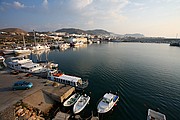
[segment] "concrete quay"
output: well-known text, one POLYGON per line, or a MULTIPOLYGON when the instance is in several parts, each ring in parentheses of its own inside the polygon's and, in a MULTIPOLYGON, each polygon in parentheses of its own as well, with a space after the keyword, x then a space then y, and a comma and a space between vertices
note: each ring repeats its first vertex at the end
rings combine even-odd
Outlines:
POLYGON ((57 83, 55 83, 46 79, 43 79, 36 76, 30 76, 26 77, 27 73, 20 73, 17 75, 10 74, 10 70, 6 70, 4 71, 0 71, 0 115, 0 119, 2 114, 8 107, 14 108, 12 106, 18 101, 22 100, 22 102, 32 106, 46 113, 52 108, 55 101, 62 102, 72 94, 73 91, 74 93, 75 88, 70 86, 57 83), (25 90, 15 90, 15 92, 12 88, 12 86, 16 81, 20 81, 18 80, 23 80, 34 83, 33 84, 33 86, 31 89, 25 90))

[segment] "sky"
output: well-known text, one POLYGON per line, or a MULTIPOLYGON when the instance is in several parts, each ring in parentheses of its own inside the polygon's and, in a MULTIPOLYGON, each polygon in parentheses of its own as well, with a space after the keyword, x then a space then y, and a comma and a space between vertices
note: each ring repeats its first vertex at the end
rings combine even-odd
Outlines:
POLYGON ((32 31, 33 29, 37 31, 54 31, 63 28, 77 28, 85 30, 99 29, 103 29, 113 33, 122 34, 130 34, 139 33, 143 34, 148 37, 171 37, 175 38, 178 33, 180 37, 180 0, 0 0, 0 29, 7 28, 20 28, 27 31, 32 31))

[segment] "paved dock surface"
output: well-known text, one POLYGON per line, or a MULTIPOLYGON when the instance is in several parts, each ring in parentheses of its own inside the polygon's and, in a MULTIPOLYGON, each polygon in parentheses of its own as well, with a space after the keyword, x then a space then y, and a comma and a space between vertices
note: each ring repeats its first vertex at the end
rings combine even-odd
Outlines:
MULTIPOLYGON (((0 71, 0 107, 0 111, 1 111, 8 107, 13 105, 14 104, 18 101, 23 99, 27 101, 33 105, 33 103, 37 106, 36 104, 40 104, 34 101, 36 100, 37 101, 42 99, 29 99, 31 98, 35 95, 34 94, 40 93, 41 96, 38 96, 37 94, 37 98, 41 98, 42 95, 43 94, 38 91, 46 91, 46 89, 51 92, 48 94, 55 96, 53 95, 57 95, 57 97, 61 99, 61 96, 64 96, 64 92, 65 93, 68 91, 69 94, 64 97, 64 99, 68 97, 68 95, 69 95, 74 91, 73 87, 70 86, 62 87, 65 86, 61 84, 57 87, 53 87, 52 85, 47 85, 47 83, 51 83, 52 82, 46 79, 43 79, 36 76, 34 76, 26 77, 27 73, 21 73, 17 75, 13 75, 11 74, 7 71, 0 71), (23 80, 34 83, 33 84, 33 87, 27 90, 14 90, 12 89, 12 85, 19 80, 23 80), (57 92, 53 93, 53 91, 57 91, 57 89, 59 90, 61 94, 57 94, 57 92), (70 93, 69 91, 70 89, 70 93), (62 88, 63 87, 63 90, 62 88)), ((45 99, 44 101, 46 101, 45 99)), ((60 99, 59 101, 61 101, 60 99)))

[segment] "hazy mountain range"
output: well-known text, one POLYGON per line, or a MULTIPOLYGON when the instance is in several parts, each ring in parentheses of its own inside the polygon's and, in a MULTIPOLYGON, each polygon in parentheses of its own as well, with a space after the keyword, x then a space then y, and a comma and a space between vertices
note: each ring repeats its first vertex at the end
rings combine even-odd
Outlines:
MULTIPOLYGON (((81 33, 85 34, 98 35, 109 36, 124 37, 124 36, 129 37, 144 37, 144 35, 142 34, 137 33, 135 34, 127 34, 123 35, 117 34, 110 32, 107 31, 102 29, 86 30, 79 29, 73 28, 61 28, 63 29, 59 29, 54 32, 65 32, 71 34, 83 34, 81 33)), ((26 33, 24 34, 29 33, 24 30, 17 28, 7 28, 5 29, 0 29, 0 32, 15 33, 19 34, 22 33, 26 33)))
POLYGON ((137 33, 135 34, 127 34, 123 35, 117 34, 110 32, 107 31, 102 29, 87 30, 86 30, 71 28, 64 28, 54 31, 57 32, 65 32, 71 34, 83 34, 81 33, 85 34, 98 35, 110 36, 125 37, 123 36, 130 37, 146 37, 142 34, 137 33))

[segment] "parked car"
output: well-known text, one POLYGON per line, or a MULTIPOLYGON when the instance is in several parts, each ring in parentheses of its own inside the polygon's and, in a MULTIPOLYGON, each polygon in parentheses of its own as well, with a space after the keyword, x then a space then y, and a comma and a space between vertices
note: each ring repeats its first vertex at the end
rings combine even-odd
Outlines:
POLYGON ((13 89, 14 90, 23 90, 28 89, 33 87, 33 83, 24 81, 19 81, 15 83, 14 82, 13 89))

